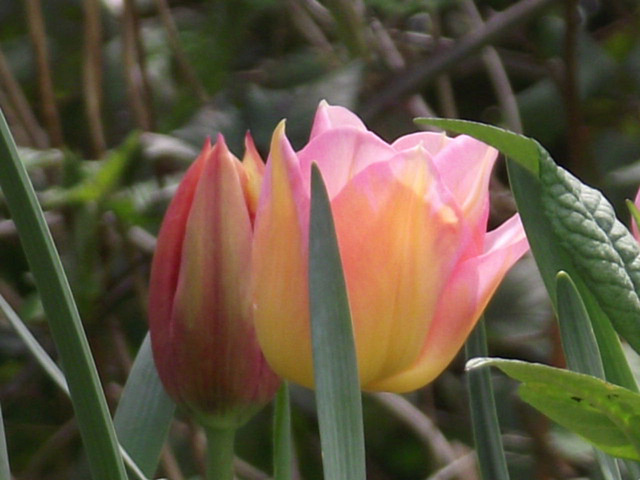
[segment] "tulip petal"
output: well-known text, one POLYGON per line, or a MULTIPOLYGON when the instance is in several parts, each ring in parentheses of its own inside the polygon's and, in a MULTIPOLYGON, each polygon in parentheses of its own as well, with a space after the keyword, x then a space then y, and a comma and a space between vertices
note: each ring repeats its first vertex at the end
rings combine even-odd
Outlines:
POLYGON ((434 161, 444 183, 456 199, 461 207, 468 222, 474 226, 478 225, 482 230, 486 230, 486 219, 488 212, 488 187, 492 169, 497 157, 497 151, 493 148, 468 136, 462 135, 457 137, 447 145, 435 156, 434 161))
POLYGON ((429 152, 433 157, 441 150, 450 143, 453 139, 447 136, 443 133, 429 132, 417 132, 399 138, 390 145, 394 148, 399 151, 409 150, 414 148, 420 146, 429 152))
POLYGON ((356 176, 331 203, 333 211, 352 312, 361 380, 364 385, 377 378, 389 376, 411 365, 420 351, 438 302, 438 296, 458 258, 464 229, 454 205, 447 204, 439 192, 437 174, 424 151, 416 150, 410 155, 400 155, 393 161, 373 164, 356 176))
POLYGON ((386 162, 398 155, 396 151, 374 134, 349 127, 339 127, 318 135, 311 140, 298 154, 305 192, 310 190, 309 183, 311 164, 317 163, 322 173, 331 199, 335 197, 353 177, 373 163, 386 162))
POLYGON ((260 355, 252 325, 249 289, 252 233, 247 207, 235 163, 237 159, 229 153, 223 139, 219 138, 206 164, 197 187, 185 229, 180 270, 173 307, 170 333, 174 355, 166 355, 165 361, 173 362, 173 375, 193 377, 191 382, 181 382, 179 396, 183 403, 194 406, 197 411, 223 411, 231 406, 212 403, 229 401, 237 406, 243 395, 251 395, 246 386, 247 379, 258 379, 262 369, 260 359, 237 356, 237 352, 249 352, 253 355, 260 355), (237 357, 231 369, 229 359, 237 357), (214 359, 208 362, 202 359, 214 359))
MULTIPOLYGON (((172 350, 171 325, 171 313, 179 274, 182 248, 188 216, 202 171, 212 148, 208 139, 200 155, 188 170, 179 186, 173 199, 167 210, 159 233, 151 270, 149 296, 149 319, 150 329, 154 350, 155 361, 162 378, 170 377, 171 367, 166 363, 169 359, 163 355, 155 355, 158 352, 166 352, 172 350)), ((166 387, 171 390, 172 386, 167 383, 166 387)))
POLYGON ((528 243, 518 216, 516 214, 498 228, 487 235, 487 249, 483 255, 465 260, 458 267, 449 281, 440 299, 437 311, 421 353, 414 366, 399 374, 382 380, 363 385, 363 389, 402 392, 414 390, 430 382, 442 372, 455 356, 482 313, 506 272, 528 249, 528 243))
POLYGON ((313 377, 309 317, 308 279, 308 264, 306 248, 308 233, 301 225, 308 225, 309 205, 308 193, 303 191, 298 162, 284 134, 284 124, 280 124, 274 133, 255 225, 253 252, 253 280, 252 285, 255 327, 265 356, 274 370, 283 376, 307 387, 313 387, 313 377))
POLYGON ((338 106, 332 106, 323 100, 320 104, 316 112, 310 136, 310 140, 325 132, 336 128, 349 126, 361 131, 366 132, 367 128, 357 115, 354 114, 344 107, 338 106))

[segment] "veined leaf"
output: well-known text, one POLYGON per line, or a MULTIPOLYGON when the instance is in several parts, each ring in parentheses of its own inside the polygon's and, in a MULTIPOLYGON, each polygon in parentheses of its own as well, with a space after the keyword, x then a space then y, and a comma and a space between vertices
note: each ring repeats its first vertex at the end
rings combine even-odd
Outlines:
POLYGON ((467 370, 488 365, 498 367, 509 376, 521 382, 519 393, 522 399, 559 424, 581 436, 605 452, 613 456, 639 461, 640 457, 640 394, 591 376, 538 364, 519 361, 487 358, 477 358, 467 362, 467 370))

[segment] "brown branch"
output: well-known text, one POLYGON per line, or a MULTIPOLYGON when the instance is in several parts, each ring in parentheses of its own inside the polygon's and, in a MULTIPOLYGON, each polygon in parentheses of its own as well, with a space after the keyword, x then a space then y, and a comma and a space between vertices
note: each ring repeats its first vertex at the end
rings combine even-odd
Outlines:
POLYGON ((565 0, 565 28, 564 51, 564 72, 563 79, 564 101, 566 110, 568 166, 577 168, 580 161, 584 158, 582 145, 584 144, 581 131, 582 119, 578 89, 578 55, 577 48, 579 29, 579 16, 577 0, 565 0))
MULTIPOLYGON (((511 130, 520 133, 522 132, 522 124, 516 99, 507 74, 502 61, 499 55, 494 47, 488 46, 483 49, 482 56, 484 62, 494 89, 499 105, 507 124, 511 130)), ((473 0, 464 0, 464 6, 473 23, 479 28, 483 26, 484 22, 473 0)))
POLYGON ((142 60, 143 55, 140 51, 141 42, 138 39, 138 23, 135 11, 135 5, 132 0, 124 0, 124 7, 122 15, 122 25, 123 29, 122 36, 124 73, 127 86, 127 92, 129 100, 137 126, 143 130, 148 131, 152 130, 152 118, 148 85, 146 78, 146 74, 142 60))
POLYGON ((55 100, 54 88, 49 63, 49 55, 44 20, 40 0, 25 0, 26 6, 29 34, 34 48, 38 74, 39 87, 42 104, 42 112, 47 131, 50 139, 53 146, 62 146, 64 142, 61 124, 59 115, 55 100))
POLYGON ((206 103, 209 99, 209 96, 199 79, 193 67, 189 61, 180 41, 178 30, 172 16, 167 0, 154 0, 160 18, 166 32, 169 44, 175 56, 177 62, 182 74, 187 82, 192 88, 202 103, 206 103))
POLYGON ((28 137, 30 142, 34 147, 43 149, 49 147, 49 140, 46 133, 39 124, 35 114, 31 108, 19 83, 15 78, 1 49, 0 50, 0 83, 7 94, 8 100, 11 104, 16 115, 28 137))
POLYGON ((558 0, 522 0, 489 19, 482 28, 478 28, 464 37, 451 48, 437 54, 409 68, 401 75, 395 75, 391 81, 380 89, 380 94, 372 98, 360 112, 365 119, 369 119, 377 114, 385 107, 405 97, 433 79, 438 75, 502 36, 515 26, 527 20, 558 0))
POLYGON ((103 95, 102 90, 102 52, 101 48, 102 34, 102 27, 100 15, 100 0, 84 0, 84 39, 85 37, 83 72, 83 90, 85 102, 85 106, 93 152, 97 158, 101 157, 106 149, 106 143, 101 115, 103 95))

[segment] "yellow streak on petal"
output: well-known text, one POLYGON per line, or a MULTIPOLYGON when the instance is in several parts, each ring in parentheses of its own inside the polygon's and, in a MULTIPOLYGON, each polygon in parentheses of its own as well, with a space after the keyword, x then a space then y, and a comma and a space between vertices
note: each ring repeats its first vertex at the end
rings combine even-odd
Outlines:
POLYGON ((254 317, 258 338, 266 358, 274 371, 285 378, 308 387, 313 386, 312 362, 310 338, 306 246, 302 245, 303 237, 298 217, 294 195, 292 170, 297 166, 290 164, 298 159, 285 157, 290 153, 283 151, 286 140, 283 121, 275 130, 272 141, 270 159, 270 184, 265 186, 257 216, 254 237, 253 262, 254 273, 253 280, 254 317))
POLYGON ((353 317, 361 381, 363 385, 394 374, 410 366, 416 359, 422 347, 442 289, 457 248, 458 220, 454 212, 441 202, 433 186, 434 179, 427 163, 420 153, 414 158, 393 162, 394 172, 373 169, 358 177, 342 191, 333 203, 338 235, 353 317))

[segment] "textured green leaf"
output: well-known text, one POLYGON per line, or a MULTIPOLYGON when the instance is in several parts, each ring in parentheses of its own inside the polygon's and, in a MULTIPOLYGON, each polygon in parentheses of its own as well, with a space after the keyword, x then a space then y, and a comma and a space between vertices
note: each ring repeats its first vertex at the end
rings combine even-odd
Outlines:
POLYGON ((572 252, 572 259, 601 306, 613 323, 616 329, 636 351, 640 352, 640 299, 637 293, 640 289, 640 251, 637 243, 625 226, 617 219, 611 205, 599 191, 585 185, 565 170, 557 166, 549 156, 545 154, 540 163, 541 199, 545 213, 562 244, 568 252, 572 252))
POLYGON ((471 369, 488 365, 495 366, 511 377, 523 383, 519 390, 521 398, 559 424, 581 436, 608 454, 633 460, 640 460, 640 394, 591 376, 543 365, 513 360, 478 358, 468 362, 467 368, 471 369))
POLYGON ((361 396, 356 354, 350 312, 345 283, 329 199, 319 169, 313 164, 311 179, 311 205, 309 239, 309 284, 314 376, 325 480, 365 480, 366 476, 361 396))

